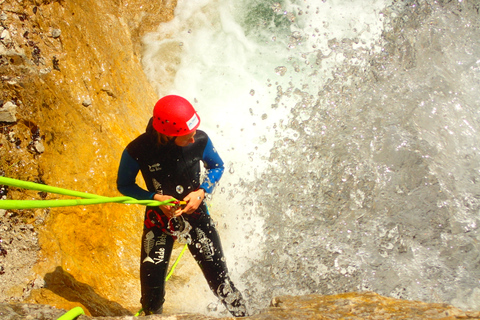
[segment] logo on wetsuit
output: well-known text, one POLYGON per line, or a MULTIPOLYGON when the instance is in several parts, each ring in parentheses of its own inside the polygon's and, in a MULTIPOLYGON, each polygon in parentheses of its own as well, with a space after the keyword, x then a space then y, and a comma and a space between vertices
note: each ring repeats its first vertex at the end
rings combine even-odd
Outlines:
POLYGON ((149 165, 148 164, 149 170, 150 172, 154 172, 162 170, 161 169, 161 167, 159 163, 155 163, 157 164, 149 165))
POLYGON ((153 260, 150 256, 150 252, 151 253, 153 248, 157 246, 166 245, 166 235, 162 232, 155 240, 155 235, 153 231, 149 231, 145 236, 144 243, 144 250, 147 255, 141 263, 150 262, 156 264, 163 262, 165 253, 165 248, 158 248, 154 253, 153 260))
POLYGON ((214 252, 214 248, 213 243, 206 235, 201 229, 197 228, 195 230, 197 234, 198 240, 196 247, 200 249, 199 251, 204 257, 206 261, 213 261, 214 252))
POLYGON ((154 257, 155 264, 156 264, 160 263, 164 261, 165 249, 166 248, 159 248, 159 250, 155 251, 156 257, 154 257))

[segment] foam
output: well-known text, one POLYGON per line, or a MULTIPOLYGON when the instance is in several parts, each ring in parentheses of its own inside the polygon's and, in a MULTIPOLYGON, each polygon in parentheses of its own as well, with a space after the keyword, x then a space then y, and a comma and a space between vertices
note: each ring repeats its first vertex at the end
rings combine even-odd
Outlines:
MULTIPOLYGON (((440 33, 448 15, 436 7, 439 16, 431 19, 432 31, 422 24, 424 17, 407 3, 392 3, 385 1, 288 1, 267 3, 263 1, 195 1, 179 0, 173 21, 160 25, 158 31, 145 37, 144 69, 160 95, 181 94, 195 105, 202 119, 200 128, 207 132, 228 167, 212 203, 212 214, 218 222, 232 276, 240 288, 246 290, 254 309, 266 307, 270 294, 332 293, 345 290, 372 290, 395 297, 455 303, 464 308, 475 306, 476 287, 469 294, 459 289, 456 296, 437 280, 440 275, 450 285, 465 286, 470 270, 457 280, 439 256, 453 254, 445 243, 456 241, 426 221, 442 222, 450 207, 455 220, 450 227, 463 243, 470 243, 469 237, 456 231, 475 232, 477 219, 463 203, 478 204, 475 195, 468 192, 469 175, 476 176, 474 164, 469 171, 458 164, 457 146, 469 157, 474 157, 469 151, 476 146, 475 113, 468 107, 478 103, 478 61, 470 61, 475 48, 458 50, 456 41, 445 38, 438 55, 452 56, 448 63, 454 71, 444 70, 445 61, 439 61, 431 49, 421 64, 436 63, 434 68, 415 72, 416 56, 409 48, 424 40, 424 48, 434 48, 427 35, 440 33), (424 38, 405 38, 387 28, 411 28, 416 24, 423 27, 424 38), (452 93, 448 78, 459 77, 452 86, 467 93, 460 100, 439 98, 452 93), (411 9, 416 14, 395 22, 396 14, 411 9), (447 166, 459 181, 450 184, 446 170, 447 166), (390 44, 380 40, 383 32, 388 33, 390 44), (428 72, 436 76, 419 82, 428 72)), ((190 287, 181 288, 198 303, 181 311, 202 312, 216 299, 193 289, 202 282, 201 277, 193 277, 190 287)))

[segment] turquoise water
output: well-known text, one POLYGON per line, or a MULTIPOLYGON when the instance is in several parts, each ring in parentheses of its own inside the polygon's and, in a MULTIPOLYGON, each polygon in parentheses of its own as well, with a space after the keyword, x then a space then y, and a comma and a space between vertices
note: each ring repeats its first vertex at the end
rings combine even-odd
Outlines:
MULTIPOLYGON (((273 296, 285 294, 328 294, 368 290, 396 298, 448 303, 464 309, 480 309, 479 200, 479 124, 480 54, 479 5, 470 1, 216 1, 179 1, 175 19, 145 38, 144 68, 160 96, 172 93, 184 95, 193 102, 202 119, 201 128, 208 132, 227 165, 227 171, 212 200, 212 213, 218 221, 233 279, 243 291, 253 311, 266 307, 273 296)), ((196 298, 196 305, 178 305, 181 311, 225 314, 214 297, 197 291, 197 278, 180 290, 196 298)))

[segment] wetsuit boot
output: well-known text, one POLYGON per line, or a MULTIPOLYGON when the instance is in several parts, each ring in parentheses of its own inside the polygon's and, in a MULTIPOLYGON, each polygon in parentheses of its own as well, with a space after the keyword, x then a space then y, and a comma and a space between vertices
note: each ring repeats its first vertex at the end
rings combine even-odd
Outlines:
POLYGON ((142 289, 142 294, 141 303, 144 311, 146 315, 157 314, 162 314, 163 310, 163 305, 165 300, 164 297, 164 287, 146 287, 142 289))
POLYGON ((246 307, 246 303, 241 294, 239 290, 235 287, 231 281, 227 278, 224 283, 219 286, 216 291, 217 295, 220 300, 224 305, 229 312, 235 317, 244 317, 248 316, 247 308, 246 307))

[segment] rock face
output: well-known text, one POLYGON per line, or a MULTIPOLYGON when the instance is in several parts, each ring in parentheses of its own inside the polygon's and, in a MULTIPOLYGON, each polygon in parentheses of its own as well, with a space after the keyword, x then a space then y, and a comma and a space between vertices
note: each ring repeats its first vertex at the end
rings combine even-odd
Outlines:
POLYGON ((325 296, 311 295, 299 297, 288 296, 276 298, 272 301, 272 307, 266 310, 265 314, 252 317, 254 319, 368 319, 377 319, 381 320, 394 319, 407 319, 411 320, 418 319, 478 319, 480 316, 480 312, 465 312, 446 304, 426 303, 415 301, 409 301, 383 297, 374 293, 369 292, 367 293, 349 293, 330 296, 325 296))
MULTIPOLYGON (((0 0, 0 106, 0 175, 105 196, 118 196, 115 185, 117 165, 122 151, 126 144, 143 130, 157 97, 147 81, 140 63, 140 36, 172 17, 176 1, 113 0, 55 1, 51 0, 0 0)), ((0 210, 0 300, 0 319, 54 319, 73 307, 81 306, 87 314, 79 319, 102 316, 106 319, 132 319, 139 306, 138 257, 143 214, 140 206, 110 205, 10 211, 0 210), (28 302, 32 304, 9 304, 5 302, 28 302)), ((328 297, 315 296, 275 298, 271 308, 249 319, 477 319, 480 314, 463 312, 455 308, 443 305, 403 301, 381 297, 373 293, 361 294, 353 293, 328 297)), ((62 196, 0 186, 0 197, 11 199, 54 199, 62 196)), ((200 315, 172 315, 167 319, 210 319, 200 315)), ((151 316, 160 319, 165 316, 151 316)))
MULTIPOLYGON (((321 320, 350 319, 377 320, 400 319, 416 320, 437 319, 451 320, 458 319, 480 319, 480 312, 465 312, 453 307, 442 304, 430 304, 414 301, 406 301, 383 297, 373 293, 348 293, 330 296, 311 295, 299 297, 286 296, 275 298, 270 307, 259 314, 244 318, 254 320, 267 320, 294 319, 299 320, 316 319, 321 320)), ((1 319, 26 319, 30 316, 36 319, 55 319, 66 312, 47 306, 20 304, 16 305, 0 304, 0 315, 5 317, 1 319)), ((148 319, 191 320, 208 320, 219 319, 200 315, 190 314, 180 314, 178 315, 157 315, 149 316, 148 319)), ((100 317, 104 320, 114 319, 119 320, 130 320, 139 318, 129 316, 122 317, 100 317)), ((90 317, 81 315, 78 320, 93 319, 90 317)), ((221 318, 226 320, 235 318, 221 318)))
MULTIPOLYGON (((1 174, 8 177, 106 196, 119 196, 115 184, 118 162, 124 146, 144 129, 157 97, 147 81, 142 69, 139 55, 141 35, 172 16, 176 1, 162 1, 114 0, 100 1, 0 0, 0 66, 1 106, 0 164, 1 174)), ((29 210, 2 213, 8 222, 34 226, 35 231, 23 231, 22 237, 12 235, 16 227, 4 223, 0 236, 4 240, 1 244, 5 254, 0 255, 0 266, 3 270, 0 300, 20 300, 35 288, 53 286, 64 278, 55 279, 59 269, 67 273, 79 283, 87 283, 101 296, 138 309, 139 298, 138 273, 139 232, 142 221, 142 208, 137 206, 104 205, 100 206, 29 210), (23 260, 15 255, 23 253, 29 257, 23 260), (44 279, 50 273, 50 283, 44 279)), ((8 188, 2 196, 12 199, 54 199, 62 196, 12 188, 8 188)), ((32 294, 32 301, 42 303, 42 299, 60 307, 66 302, 51 292, 32 294)))

